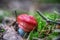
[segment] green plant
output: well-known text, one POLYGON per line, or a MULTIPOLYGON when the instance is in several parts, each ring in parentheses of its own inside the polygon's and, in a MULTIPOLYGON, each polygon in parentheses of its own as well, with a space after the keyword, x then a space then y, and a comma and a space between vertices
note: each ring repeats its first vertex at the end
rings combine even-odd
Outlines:
MULTIPOLYGON (((30 40, 34 39, 32 38, 34 37, 38 38, 38 37, 43 39, 43 38, 47 37, 46 40, 50 40, 48 39, 53 40, 51 39, 59 34, 56 32, 57 33, 53 32, 55 28, 55 24, 47 25, 46 21, 39 15, 38 14, 36 11, 33 16, 36 18, 37 22, 38 22, 37 31, 34 31, 30 33, 30 40), (47 30, 48 30, 48 31, 47 32, 47 30), (50 33, 50 31, 51 31, 51 32, 50 33)), ((56 21, 57 18, 58 20, 59 16, 59 15, 54 13, 48 12, 44 12, 44 15, 51 20, 56 21)))

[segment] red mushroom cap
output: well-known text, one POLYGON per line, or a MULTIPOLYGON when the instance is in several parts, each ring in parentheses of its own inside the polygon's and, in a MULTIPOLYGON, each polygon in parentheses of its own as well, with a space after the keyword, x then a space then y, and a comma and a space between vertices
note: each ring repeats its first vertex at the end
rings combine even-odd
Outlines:
POLYGON ((18 16, 17 19, 17 23, 18 23, 20 28, 22 28, 25 32, 29 32, 33 30, 34 27, 36 27, 37 23, 36 19, 34 17, 27 14, 22 14, 18 16))

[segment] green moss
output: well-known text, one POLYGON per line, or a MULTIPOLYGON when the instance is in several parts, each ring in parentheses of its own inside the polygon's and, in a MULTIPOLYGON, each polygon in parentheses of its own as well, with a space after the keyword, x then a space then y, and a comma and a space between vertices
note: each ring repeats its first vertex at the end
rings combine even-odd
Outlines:
MULTIPOLYGON (((33 37, 39 38, 38 37, 42 38, 46 37, 46 33, 45 35, 44 32, 41 31, 44 30, 48 30, 51 29, 51 31, 54 26, 54 24, 49 25, 48 28, 49 29, 46 29, 45 25, 46 27, 46 22, 41 16, 40 17, 36 11, 33 16, 35 17, 38 23, 37 29, 36 33, 35 31, 31 32, 30 36, 30 40, 32 40, 33 37), (40 34, 38 33, 41 32, 43 33, 40 34)), ((56 18, 57 20, 59 16, 57 14, 49 12, 44 12, 44 15, 51 20, 56 21, 56 18)), ((50 35, 49 33, 46 40, 52 40, 52 38, 58 35, 58 33, 52 32, 50 35)))

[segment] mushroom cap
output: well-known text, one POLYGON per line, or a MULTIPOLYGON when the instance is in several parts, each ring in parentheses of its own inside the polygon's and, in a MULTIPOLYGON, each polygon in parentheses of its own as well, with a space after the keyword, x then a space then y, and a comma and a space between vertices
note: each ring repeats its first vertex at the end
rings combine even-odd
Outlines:
POLYGON ((36 28, 37 23, 36 19, 32 16, 27 14, 22 14, 18 16, 17 19, 17 23, 20 25, 18 26, 24 30, 24 31, 29 32, 34 29, 35 26, 36 28))

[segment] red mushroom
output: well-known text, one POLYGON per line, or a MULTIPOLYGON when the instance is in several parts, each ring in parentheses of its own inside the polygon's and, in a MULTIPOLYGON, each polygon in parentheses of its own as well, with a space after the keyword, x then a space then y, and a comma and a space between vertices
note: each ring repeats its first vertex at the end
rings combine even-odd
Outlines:
POLYGON ((22 14, 17 17, 17 21, 19 28, 23 29, 25 32, 29 32, 33 30, 37 25, 37 21, 36 20, 33 16, 26 14, 22 14))

